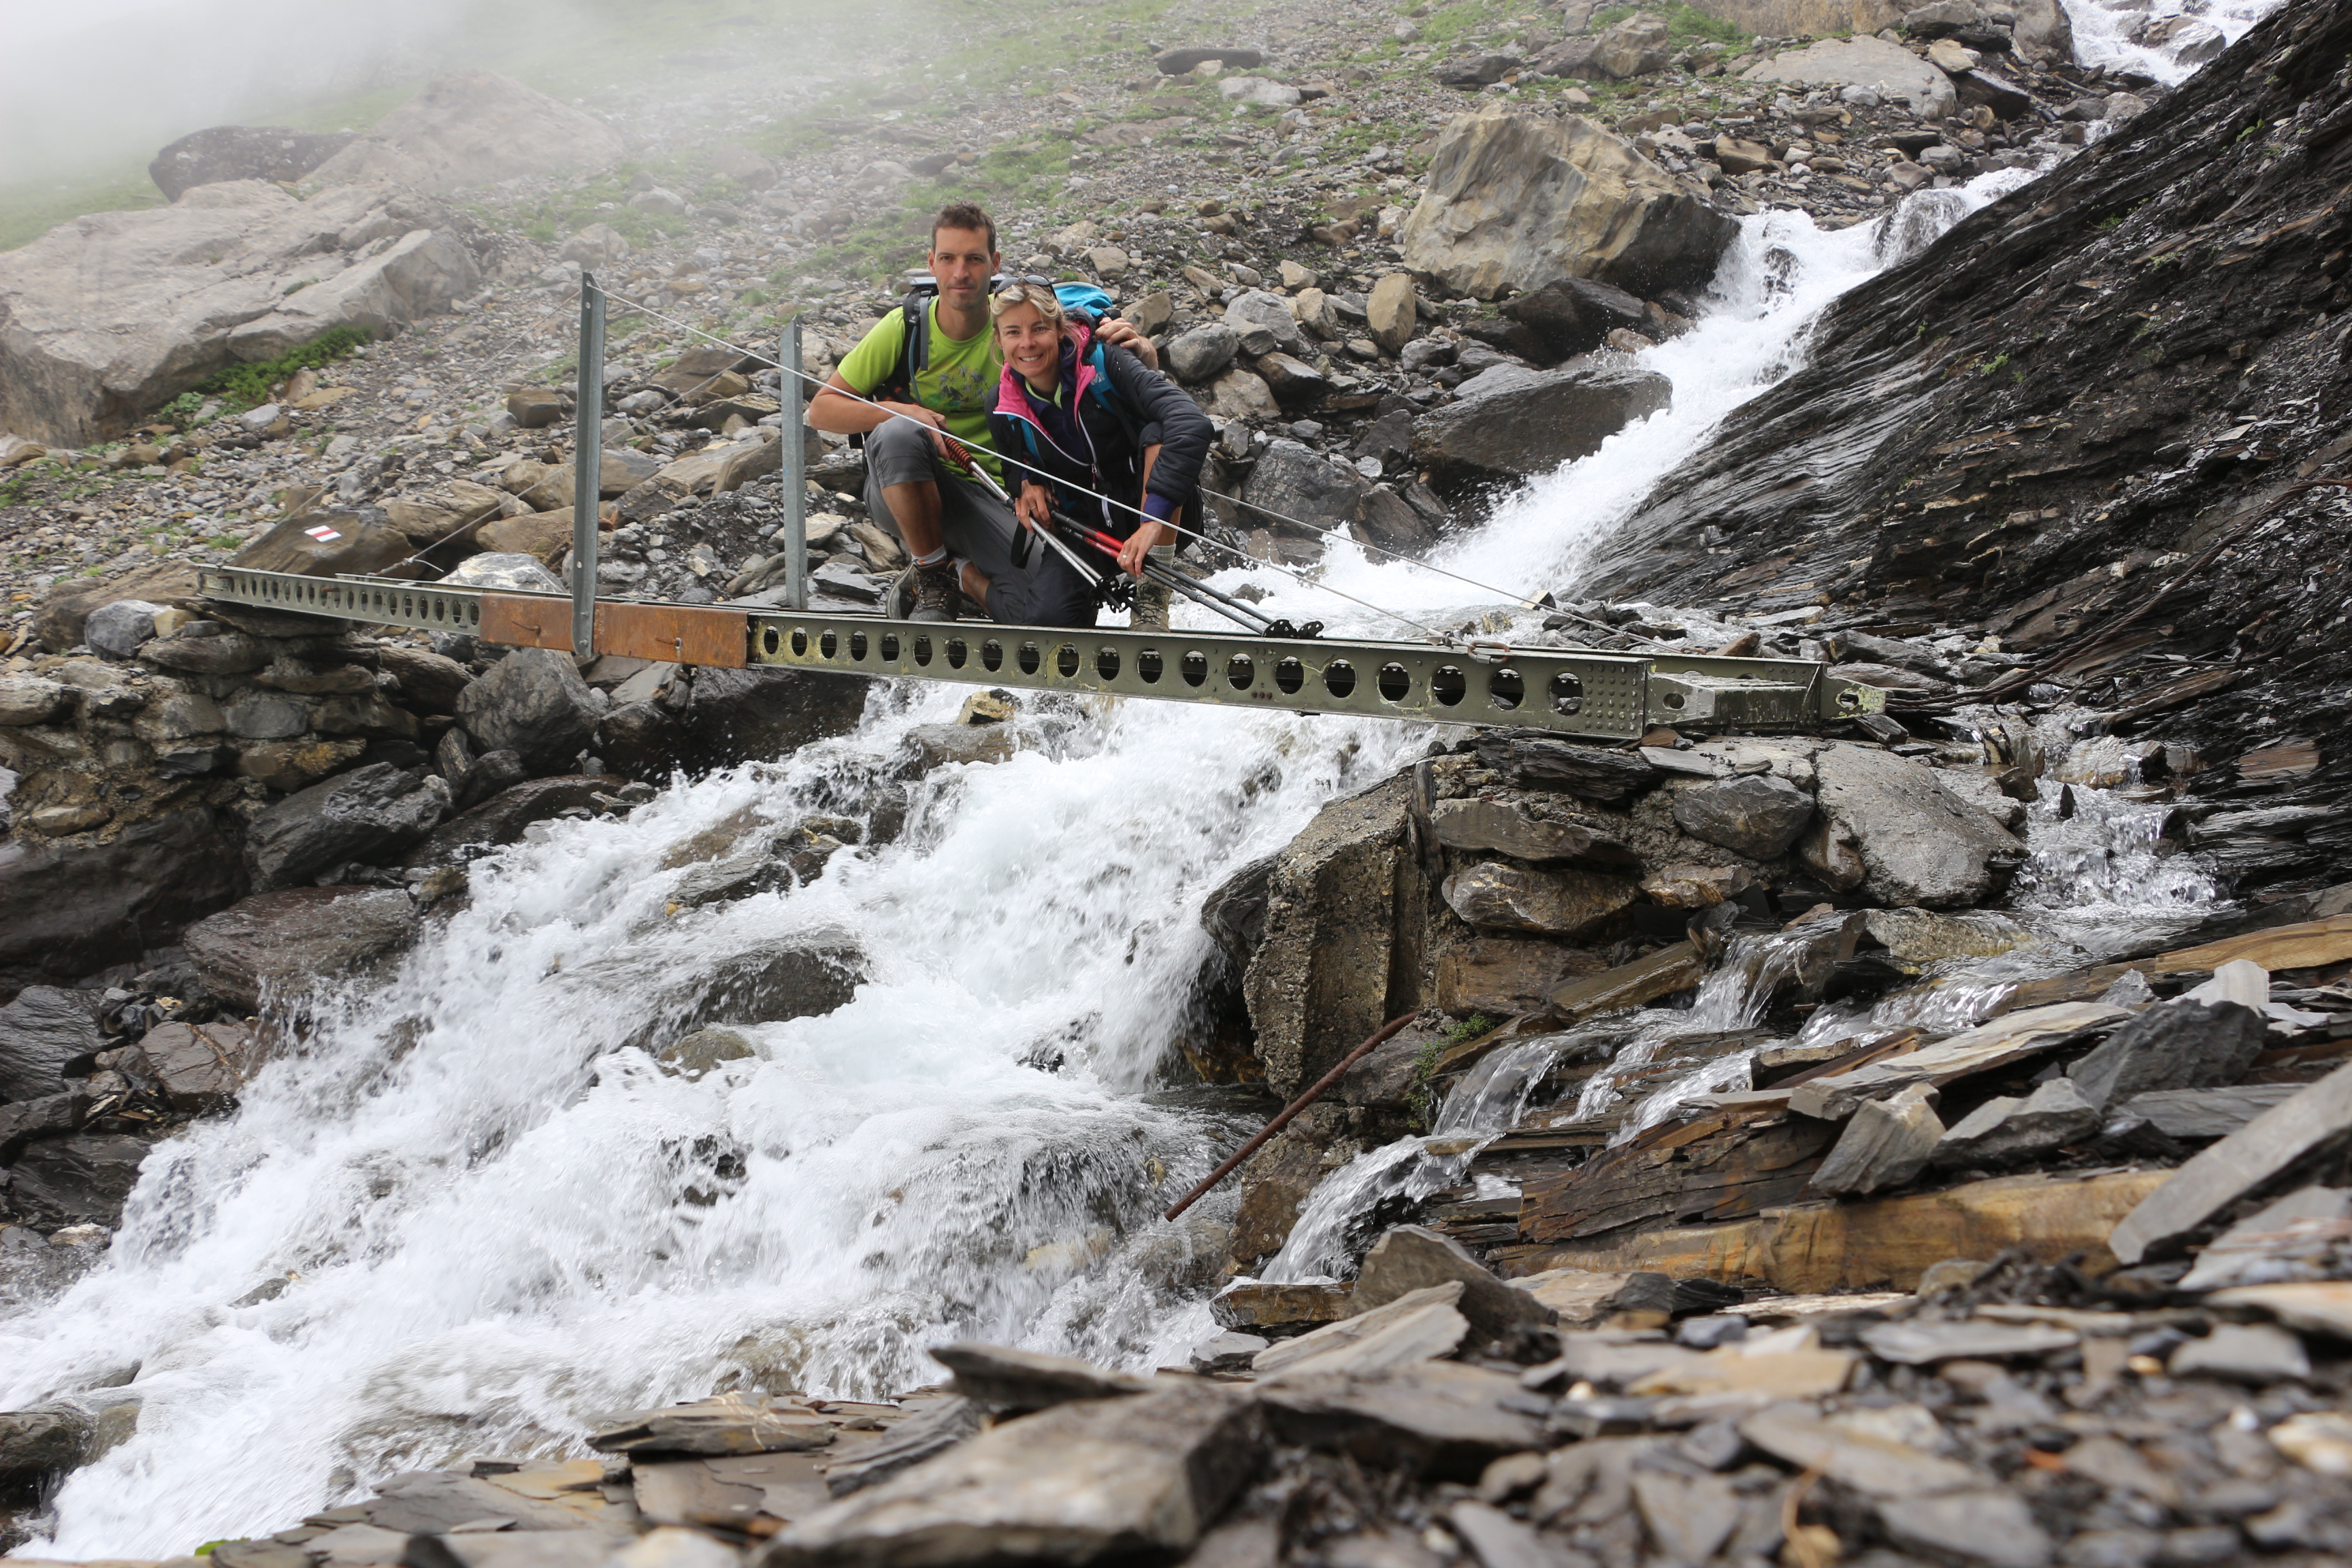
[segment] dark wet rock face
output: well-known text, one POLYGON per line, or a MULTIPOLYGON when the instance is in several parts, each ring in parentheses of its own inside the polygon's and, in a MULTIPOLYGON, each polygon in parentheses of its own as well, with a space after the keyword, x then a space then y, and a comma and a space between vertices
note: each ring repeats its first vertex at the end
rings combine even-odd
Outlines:
POLYGON ((75 980, 107 965, 135 958, 145 948, 166 940, 187 921, 232 902, 248 882, 236 840, 205 809, 186 809, 133 826, 108 844, 55 843, 20 835, 0 844, 0 993, 33 980, 75 980))
MULTIPOLYGON (((2210 773, 2199 793, 2240 789, 2276 803, 2333 800, 2323 768, 2233 777, 2217 764, 2286 736, 2339 756, 2352 709, 2311 698, 2352 676, 2336 581, 2347 491, 2301 488, 2344 473, 2340 412, 2352 390, 2339 314, 2352 298, 2341 262, 2352 225, 2339 200, 2347 165, 2352 14, 2340 5, 2284 7, 2213 64, 2075 159, 1965 220, 1924 253, 1856 288, 1829 310, 1811 339, 1808 367, 1740 410, 1632 519, 1591 593, 1767 613, 1819 604, 1870 605, 1880 622, 1978 623, 2012 654, 2048 655, 2128 614, 2136 619, 2074 659, 2083 705, 2126 710, 2126 731, 2196 745, 2210 773), (2202 691, 2168 689, 2201 675, 2202 691)), ((2284 860, 2342 862, 2344 828, 2321 825, 2284 860)))

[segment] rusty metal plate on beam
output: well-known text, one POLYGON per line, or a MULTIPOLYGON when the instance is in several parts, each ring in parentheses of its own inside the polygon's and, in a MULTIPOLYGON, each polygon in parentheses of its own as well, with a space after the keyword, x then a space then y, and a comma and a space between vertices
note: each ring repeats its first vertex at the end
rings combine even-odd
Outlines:
POLYGON ((567 598, 488 594, 481 595, 481 622, 478 636, 484 641, 509 646, 572 651, 571 601, 567 598))
POLYGON ((676 605, 601 602, 595 605, 593 645, 597 653, 706 667, 744 668, 748 658, 748 617, 745 611, 676 605))

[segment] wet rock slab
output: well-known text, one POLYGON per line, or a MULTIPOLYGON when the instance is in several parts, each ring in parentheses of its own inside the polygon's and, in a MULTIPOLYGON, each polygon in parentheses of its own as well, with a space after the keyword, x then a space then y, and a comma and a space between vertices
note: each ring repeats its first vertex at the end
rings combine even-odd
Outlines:
POLYGON ((961 1446, 785 1528, 756 1559, 756 1568, 866 1568, 1016 1559, 1072 1565, 1184 1552, 1206 1531, 1257 1462, 1264 1443, 1258 1415, 1247 1395, 1219 1385, 1179 1384, 1147 1394, 1073 1403, 1000 1426, 961 1446))

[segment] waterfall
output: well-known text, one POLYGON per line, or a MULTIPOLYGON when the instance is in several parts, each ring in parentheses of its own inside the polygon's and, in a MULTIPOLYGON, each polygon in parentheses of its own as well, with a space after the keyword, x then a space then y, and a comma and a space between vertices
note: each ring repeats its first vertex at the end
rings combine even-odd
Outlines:
MULTIPOLYGON (((897 840, 838 854, 803 887, 673 913, 663 858, 687 839, 743 819, 844 812, 896 767, 906 731, 954 715, 961 688, 878 689, 858 730, 783 759, 678 785, 624 820, 558 822, 473 867, 471 902, 428 931, 387 984, 323 991, 311 1030, 247 1086, 234 1114, 190 1126, 152 1155, 107 1258, 67 1291, 0 1321, 0 1409, 123 1383, 142 1400, 137 1435, 66 1480, 47 1557, 172 1557, 211 1539, 277 1530, 401 1470, 476 1455, 571 1452, 605 1413, 740 1386, 871 1398, 938 1377, 926 1348, 964 1335, 1144 1368, 1167 1352, 1168 1324, 1201 1322, 1231 1186, 1173 1227, 1157 1215, 1233 1144, 1233 1121, 1164 1087, 1177 1027, 1209 946, 1197 912, 1226 875, 1287 842, 1328 798, 1389 774, 1428 743, 1419 727, 1144 702, 1023 700, 1035 744, 997 766, 945 769, 917 786, 897 840), (842 955, 858 975, 850 1000, 819 1016, 741 1026, 753 1053, 690 1079, 663 1069, 640 1041, 649 1005, 698 973, 814 947, 842 955)), ((1441 563, 1516 593, 1570 580, 1663 476, 1732 411, 1801 364, 1809 324, 1835 296, 2028 175, 2004 171, 1959 192, 1922 193, 1896 221, 1828 233, 1790 211, 1745 219, 1696 329, 1639 357, 1675 383, 1673 405, 1507 501, 1441 563)), ((1326 1183, 1271 1275, 1331 1272, 1348 1226, 1406 1185, 1451 1179, 1467 1155, 1430 1155, 1417 1142, 1370 1152, 1326 1183)), ((1433 622, 1493 599, 1339 541, 1323 570, 1332 586, 1433 622)), ((1534 1042, 1509 1048, 1440 1119, 1457 1143, 1508 1126, 1555 1062, 1534 1042)), ((1235 568, 1216 582, 1262 589, 1264 611, 1382 637, 1400 627, 1272 572, 1235 568)))

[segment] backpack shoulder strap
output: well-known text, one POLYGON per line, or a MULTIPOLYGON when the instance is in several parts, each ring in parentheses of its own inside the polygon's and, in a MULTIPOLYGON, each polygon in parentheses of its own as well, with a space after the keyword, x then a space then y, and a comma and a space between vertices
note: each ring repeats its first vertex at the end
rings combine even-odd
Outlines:
POLYGON ((1106 345, 1098 340, 1091 344, 1088 360, 1095 374, 1089 388, 1098 405, 1119 422, 1130 440, 1134 440, 1139 426, 1134 412, 1128 407, 1125 399, 1112 384, 1108 367, 1106 345))

